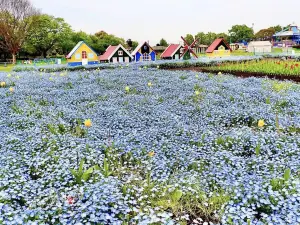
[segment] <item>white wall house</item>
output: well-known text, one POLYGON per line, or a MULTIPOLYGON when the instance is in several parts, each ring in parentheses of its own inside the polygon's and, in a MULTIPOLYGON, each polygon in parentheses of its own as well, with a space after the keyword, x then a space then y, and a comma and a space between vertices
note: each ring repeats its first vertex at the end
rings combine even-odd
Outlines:
POLYGON ((248 49, 247 47, 248 52, 261 53, 271 53, 272 51, 272 45, 270 41, 253 41, 248 44, 248 49))

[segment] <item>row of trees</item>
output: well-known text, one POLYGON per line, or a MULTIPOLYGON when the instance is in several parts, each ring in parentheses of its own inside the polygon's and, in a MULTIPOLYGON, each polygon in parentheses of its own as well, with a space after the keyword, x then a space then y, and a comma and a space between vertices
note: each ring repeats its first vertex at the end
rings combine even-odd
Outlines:
MULTIPOLYGON (((84 32, 74 32, 69 24, 65 22, 63 18, 56 18, 50 15, 42 14, 31 4, 29 0, 0 0, 0 53, 10 53, 13 58, 13 62, 15 62, 17 53, 21 52, 25 55, 48 57, 46 55, 65 55, 80 41, 84 40, 89 45, 99 53, 103 53, 108 46, 121 44, 130 48, 134 48, 139 44, 131 39, 126 41, 123 39, 107 33, 103 31, 98 32, 94 34, 88 34, 84 32)), ((232 42, 249 41, 254 39, 261 40, 270 40, 273 34, 283 29, 280 25, 263 29, 255 34, 252 28, 245 25, 235 25, 226 33, 200 32, 195 35, 187 34, 185 38, 190 45, 197 38, 201 44, 209 45, 217 38, 222 37, 228 42, 232 42)), ((166 39, 161 39, 158 45, 164 46, 168 46, 166 39)))
POLYGON ((217 38, 223 37, 228 43, 232 43, 244 41, 248 42, 252 40, 270 40, 272 39, 272 35, 279 31, 280 31, 284 28, 279 25, 275 26, 264 29, 261 30, 256 33, 254 33, 253 29, 245 25, 235 25, 227 32, 229 33, 221 33, 207 32, 209 33, 200 32, 195 35, 189 34, 186 35, 185 38, 190 45, 195 39, 198 39, 200 44, 209 45, 217 38))
POLYGON ((129 40, 126 41, 123 39, 107 33, 103 31, 100 31, 94 34, 88 34, 82 31, 78 32, 74 32, 69 24, 65 22, 63 18, 56 18, 50 15, 42 14, 31 4, 29 0, 0 0, 0 53, 8 53, 12 55, 14 64, 16 61, 16 57, 17 53, 28 56, 40 56, 47 57, 47 55, 65 55, 80 41, 84 41, 94 49, 97 53, 103 53, 108 46, 121 44, 130 48, 134 48, 139 44, 135 41, 129 40))

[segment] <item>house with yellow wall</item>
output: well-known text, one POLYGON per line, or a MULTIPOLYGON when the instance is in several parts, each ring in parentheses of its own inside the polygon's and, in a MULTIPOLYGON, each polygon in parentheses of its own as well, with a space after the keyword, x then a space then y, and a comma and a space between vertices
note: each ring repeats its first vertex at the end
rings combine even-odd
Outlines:
POLYGON ((231 49, 227 42, 222 38, 218 38, 210 45, 206 51, 206 55, 209 57, 223 57, 230 56, 232 50, 231 49))
POLYGON ((69 66, 76 66, 85 65, 98 64, 99 62, 97 53, 83 41, 80 41, 72 50, 66 57, 69 66))

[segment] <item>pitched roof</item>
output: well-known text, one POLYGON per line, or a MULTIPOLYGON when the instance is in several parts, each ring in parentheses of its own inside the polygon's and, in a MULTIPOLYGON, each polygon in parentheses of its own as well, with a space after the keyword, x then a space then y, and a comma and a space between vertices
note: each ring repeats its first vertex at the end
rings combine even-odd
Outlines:
POLYGON ((86 44, 96 55, 98 55, 94 50, 83 41, 81 41, 76 44, 76 45, 66 57, 68 59, 72 57, 72 56, 76 51, 82 44, 86 44))
POLYGON ((172 57, 173 57, 173 55, 181 48, 179 47, 183 47, 179 44, 170 44, 166 49, 161 55, 161 58, 172 57))
POLYGON ((140 48, 141 50, 141 47, 145 44, 151 49, 154 51, 152 47, 147 43, 149 42, 144 41, 146 42, 143 42, 137 46, 133 52, 132 51, 131 55, 135 55, 139 50, 140 48))
POLYGON ((114 52, 117 47, 118 46, 112 46, 110 45, 106 50, 104 54, 99 56, 99 60, 108 60, 110 55, 113 53, 111 52, 114 52))
POLYGON ((210 45, 206 51, 206 53, 212 53, 218 46, 219 45, 222 43, 231 51, 232 51, 230 47, 226 41, 222 38, 219 38, 217 39, 210 45))
POLYGON ((168 47, 162 46, 152 46, 152 49, 155 51, 163 51, 168 47))
POLYGON ((275 37, 280 36, 278 37, 282 36, 286 36, 299 35, 300 33, 300 29, 296 26, 298 25, 293 24, 291 25, 290 25, 281 31, 278 32, 273 35, 275 37))
POLYGON ((131 54, 120 44, 117 46, 111 46, 111 45, 107 48, 105 53, 99 57, 99 60, 103 61, 107 60, 111 60, 110 59, 115 53, 118 49, 122 48, 122 50, 128 54, 128 56, 132 58, 131 54))

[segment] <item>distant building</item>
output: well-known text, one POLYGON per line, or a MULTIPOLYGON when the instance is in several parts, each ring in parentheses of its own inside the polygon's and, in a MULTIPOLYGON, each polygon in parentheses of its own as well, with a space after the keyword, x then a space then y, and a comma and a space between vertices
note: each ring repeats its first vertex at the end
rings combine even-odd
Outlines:
POLYGON ((120 43, 118 46, 109 46, 106 50, 104 54, 99 57, 99 61, 102 63, 108 62, 113 63, 123 63, 123 62, 127 63, 131 62, 133 57, 131 55, 120 43))
POLYGON ((159 55, 165 51, 167 47, 163 46, 152 46, 152 48, 156 53, 156 55, 159 55))
POLYGON ((210 57, 223 57, 230 56, 232 50, 231 49, 227 42, 222 38, 218 38, 210 45, 206 51, 207 56, 210 57))
POLYGON ((66 57, 68 64, 68 65, 73 66, 88 65, 93 64, 97 64, 99 63, 97 53, 83 41, 80 41, 72 50, 66 57))
POLYGON ((179 51, 183 48, 182 45, 178 44, 170 44, 161 55, 160 58, 163 59, 179 59, 181 54, 181 51, 179 51))
POLYGON ((206 53, 206 51, 208 47, 208 45, 198 44, 196 43, 195 47, 191 49, 197 54, 202 54, 206 53))
POLYGON ((291 47, 295 45, 300 45, 300 29, 295 24, 291 24, 293 25, 290 25, 285 29, 279 32, 275 33, 272 37, 273 46, 278 47, 291 47))
POLYGON ((232 50, 233 51, 239 50, 240 51, 246 51, 247 49, 247 48, 244 43, 232 43, 231 42, 230 47, 232 50))
POLYGON ((271 53, 272 51, 272 46, 271 42, 267 41, 253 41, 248 44, 248 49, 247 47, 248 52, 259 53, 271 53))
POLYGON ((136 48, 131 54, 133 57, 133 61, 137 62, 140 61, 155 61, 156 59, 156 53, 153 49, 148 43, 149 42, 144 42, 142 43, 136 47, 136 48))

